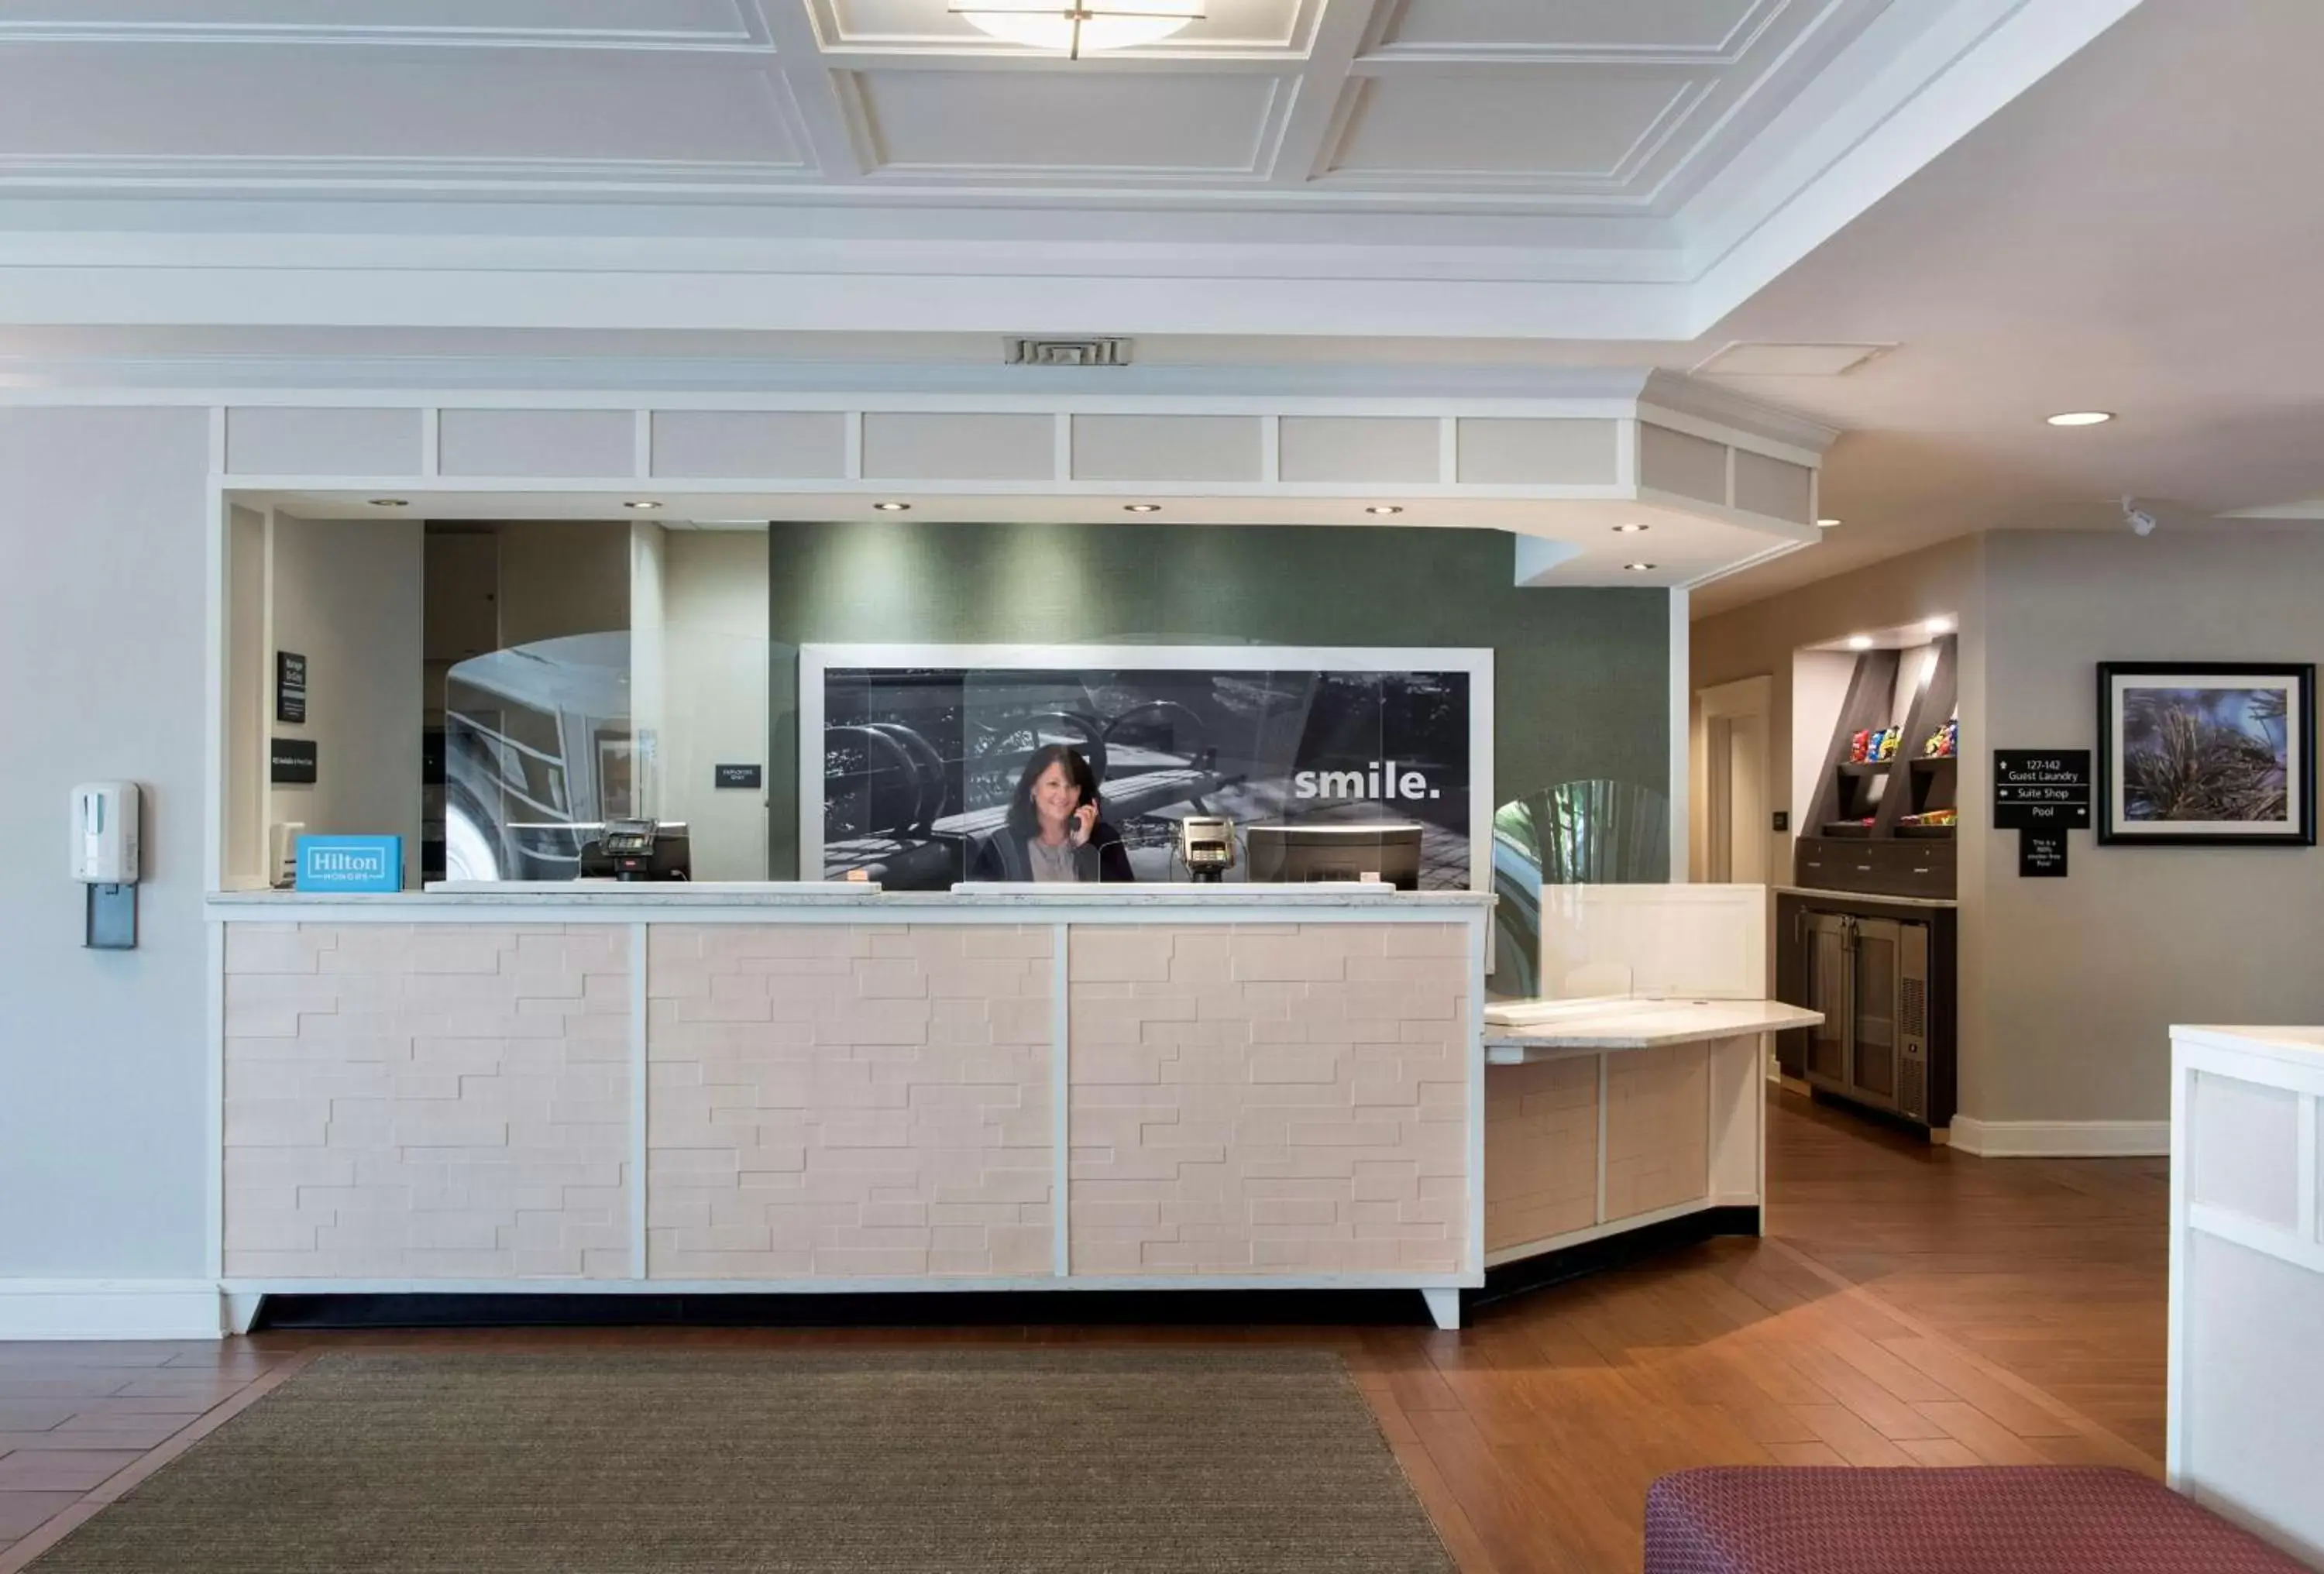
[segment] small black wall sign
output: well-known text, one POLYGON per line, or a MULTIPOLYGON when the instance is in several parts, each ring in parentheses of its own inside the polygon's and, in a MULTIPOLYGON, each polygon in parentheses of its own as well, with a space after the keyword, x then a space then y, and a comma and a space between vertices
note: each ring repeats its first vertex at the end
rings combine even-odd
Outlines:
POLYGON ((2027 828, 2020 832, 2019 875, 2023 878, 2066 878, 2068 874, 2068 833, 2063 828, 2047 829, 2027 828))
POLYGON ((758 764, 716 764, 715 768, 715 787, 719 789, 741 788, 745 789, 760 789, 762 786, 762 767, 758 764))
POLYGON ((284 723, 303 724, 307 719, 307 658, 302 654, 277 650, 277 690, 275 719, 284 723))
POLYGON ((2091 750, 2026 750, 1995 751, 1995 826, 1999 829, 2041 829, 2087 828, 2091 824, 2092 790, 2091 750))
POLYGON ((279 785, 314 785, 318 779, 318 745, 314 740, 274 738, 270 748, 271 782, 279 785))

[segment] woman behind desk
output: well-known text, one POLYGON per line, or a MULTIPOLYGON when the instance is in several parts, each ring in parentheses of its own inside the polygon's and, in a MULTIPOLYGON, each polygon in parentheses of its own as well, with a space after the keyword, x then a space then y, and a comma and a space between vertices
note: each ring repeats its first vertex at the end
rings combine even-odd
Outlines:
POLYGON ((1136 878, 1117 829, 1101 819, 1096 777, 1083 755, 1068 746, 1055 744, 1041 748, 1028 763, 1012 796, 1005 823, 976 845, 967 876, 973 881, 1029 882, 1130 882, 1136 878))

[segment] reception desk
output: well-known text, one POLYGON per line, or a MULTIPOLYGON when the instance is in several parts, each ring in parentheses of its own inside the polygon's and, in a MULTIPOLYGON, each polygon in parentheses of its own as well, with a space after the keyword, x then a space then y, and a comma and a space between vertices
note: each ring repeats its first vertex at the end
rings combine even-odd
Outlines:
POLYGON ((368 898, 256 892, 212 897, 220 945, 218 1277, 239 1327, 265 1293, 556 1291, 608 1293, 1412 1287, 1447 1326, 1484 1272, 1482 977, 1489 896, 1356 887, 1018 887, 912 894, 826 885, 512 888, 368 898))

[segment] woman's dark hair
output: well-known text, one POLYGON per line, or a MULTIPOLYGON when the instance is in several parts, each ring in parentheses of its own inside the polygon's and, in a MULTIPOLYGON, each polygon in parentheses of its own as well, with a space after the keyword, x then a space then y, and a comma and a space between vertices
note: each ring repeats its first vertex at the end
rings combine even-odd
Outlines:
POLYGON ((1008 815, 1009 833, 1020 839, 1029 839, 1039 834, 1039 818, 1031 800, 1034 786, 1052 764, 1061 765, 1077 792, 1080 805, 1098 802, 1098 784, 1093 769, 1079 751, 1065 744, 1051 744, 1039 749, 1028 762, 1011 797, 1008 815))

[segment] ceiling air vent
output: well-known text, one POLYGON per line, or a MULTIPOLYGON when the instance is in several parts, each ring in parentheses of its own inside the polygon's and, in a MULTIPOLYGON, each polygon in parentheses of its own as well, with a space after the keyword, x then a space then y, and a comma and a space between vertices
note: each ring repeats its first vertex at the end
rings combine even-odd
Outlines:
POLYGON ((1897 346, 1893 343, 1864 342, 1809 343, 1760 342, 1733 342, 1693 367, 1695 374, 1716 376, 1838 376, 1851 372, 1897 346))
POLYGON ((1132 341, 1126 337, 1097 336, 1072 338, 1047 337, 1015 337, 1007 341, 1006 360, 1010 364, 1080 367, 1095 366, 1126 366, 1131 363, 1132 341))

